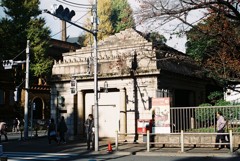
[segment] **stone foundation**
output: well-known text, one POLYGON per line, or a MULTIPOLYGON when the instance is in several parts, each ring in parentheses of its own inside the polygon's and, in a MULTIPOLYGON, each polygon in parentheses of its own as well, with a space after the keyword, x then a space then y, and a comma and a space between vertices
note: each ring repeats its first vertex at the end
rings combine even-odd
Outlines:
MULTIPOLYGON (((184 147, 214 147, 215 143, 215 139, 216 135, 212 134, 203 134, 199 135, 193 134, 188 134, 184 136, 184 147)), ((159 134, 161 135, 152 136, 151 141, 152 142, 154 142, 154 146, 157 147, 179 147, 180 149, 181 145, 180 143, 181 141, 181 134, 159 134)), ((233 147, 240 147, 240 134, 234 134, 233 137, 233 147)), ((144 142, 146 142, 146 135, 139 135, 138 140, 139 143, 144 142)), ((130 142, 132 141, 133 137, 128 137, 127 139, 129 143, 130 142)), ((121 140, 118 141, 121 142, 121 140)))

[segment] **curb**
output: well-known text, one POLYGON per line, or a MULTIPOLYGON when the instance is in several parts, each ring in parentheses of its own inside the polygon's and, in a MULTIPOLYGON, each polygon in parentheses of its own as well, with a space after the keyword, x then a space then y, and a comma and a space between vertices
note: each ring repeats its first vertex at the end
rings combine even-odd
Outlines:
POLYGON ((230 157, 234 157, 239 156, 235 153, 200 153, 202 152, 196 153, 178 152, 148 152, 144 151, 140 152, 130 152, 116 151, 111 152, 113 153, 102 152, 104 151, 101 151, 97 152, 92 152, 92 154, 110 154, 108 155, 112 154, 122 156, 130 155, 143 156, 166 156, 177 157, 181 156, 188 157, 226 157, 226 158, 230 157))
POLYGON ((178 156, 193 157, 232 157, 237 155, 233 154, 227 153, 229 154, 223 153, 195 153, 179 152, 175 153, 171 152, 158 152, 160 153, 154 152, 149 152, 139 153, 139 152, 134 155, 141 156, 169 156, 174 157, 178 156))

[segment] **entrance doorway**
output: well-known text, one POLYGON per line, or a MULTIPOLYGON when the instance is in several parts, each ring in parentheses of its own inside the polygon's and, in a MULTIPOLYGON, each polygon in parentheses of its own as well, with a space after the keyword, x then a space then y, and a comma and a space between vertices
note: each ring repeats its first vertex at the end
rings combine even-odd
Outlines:
POLYGON ((43 104, 42 99, 38 98, 35 98, 33 101, 34 104, 35 102, 35 109, 33 109, 33 119, 43 119, 43 104))
MULTIPOLYGON (((110 92, 108 93, 99 93, 98 107, 99 115, 99 137, 115 137, 115 134, 116 130, 119 130, 119 114, 120 112, 119 107, 120 102, 119 97, 120 99, 119 92, 110 92)), ((93 114, 94 116, 94 106, 93 101, 94 103, 94 97, 93 93, 87 93, 85 96, 85 118, 87 118, 88 114, 93 114)))
POLYGON ((100 105, 99 108, 99 136, 104 137, 114 137, 116 132, 117 130, 118 132, 118 121, 117 117, 118 115, 118 111, 115 105, 100 105))

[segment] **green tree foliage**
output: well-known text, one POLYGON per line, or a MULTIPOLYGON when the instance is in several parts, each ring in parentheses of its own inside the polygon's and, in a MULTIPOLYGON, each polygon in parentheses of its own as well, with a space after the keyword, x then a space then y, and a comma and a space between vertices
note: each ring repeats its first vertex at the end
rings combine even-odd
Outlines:
MULTIPOLYGON (((224 100, 223 96, 223 92, 221 91, 214 91, 209 94, 208 99, 211 103, 205 103, 198 106, 203 107, 201 108, 196 109, 195 112, 195 116, 198 121, 208 123, 206 122, 213 121, 215 119, 216 115, 216 112, 220 109, 215 107, 209 107, 212 106, 227 106, 231 105, 231 103, 227 101, 224 100)), ((225 111, 225 116, 227 116, 228 117, 233 111, 229 109, 230 110, 225 111)))
POLYGON ((205 68, 207 73, 213 78, 224 84, 230 81, 240 81, 239 58, 239 27, 240 19, 239 0, 213 0, 209 1, 203 0, 192 1, 174 0, 162 0, 158 1, 154 0, 140 0, 139 10, 135 12, 137 17, 136 19, 139 24, 144 23, 150 27, 157 24, 160 26, 173 20, 179 20, 178 26, 171 31, 174 33, 178 33, 182 34, 187 32, 190 26, 191 29, 191 38, 188 32, 188 38, 191 43, 187 43, 188 47, 192 47, 187 52, 194 56, 196 60, 200 62, 205 68), (180 28, 183 23, 186 27, 180 28), (194 16, 194 20, 192 19, 194 14, 200 16, 194 16), (200 23, 199 26, 195 24, 200 23))
POLYGON ((50 32, 49 28, 45 27, 45 21, 42 17, 38 17, 41 12, 39 9, 40 0, 16 0, 12 1, 6 0, 2 0, 2 4, 6 17, 1 19, 0 22, 1 49, 0 51, 1 59, 12 59, 16 57, 16 59, 25 60, 25 54, 26 44, 27 40, 30 40, 30 58, 31 60, 30 69, 32 72, 31 74, 37 77, 40 77, 44 75, 49 74, 51 70, 52 62, 46 55, 47 48, 49 47, 50 32), (19 55, 19 53, 23 53, 19 55))
POLYGON ((112 0, 101 0, 103 1, 98 1, 98 10, 99 22, 100 22, 98 26, 99 31, 98 34, 98 39, 100 40, 104 38, 108 35, 111 35, 113 33, 113 29, 112 24, 110 20, 112 10, 111 1, 112 0))
MULTIPOLYGON (((135 26, 134 21, 132 14, 132 10, 127 0, 100 0, 102 1, 98 1, 98 16, 99 20, 98 31, 98 40, 101 40, 120 31, 127 29, 125 28, 130 28, 135 26)), ((84 45, 91 44, 93 43, 93 39, 91 34, 90 33, 86 33, 84 44, 84 45)), ((87 28, 91 28, 92 30, 92 25, 89 19, 87 19, 85 23, 85 27, 87 28)))
POLYGON ((240 58, 239 49, 240 43, 239 24, 233 21, 231 21, 222 15, 218 14, 213 16, 208 17, 205 21, 199 24, 194 28, 187 33, 188 42, 187 43, 187 54, 193 57, 205 70, 210 77, 214 78, 219 81, 222 85, 227 84, 228 81, 239 80, 240 78, 240 68, 239 66, 240 62, 240 58))
POLYGON ((49 75, 51 72, 52 63, 52 59, 48 57, 47 57, 46 53, 49 46, 49 42, 47 41, 42 41, 47 39, 49 39, 50 32, 49 32, 48 28, 46 28, 44 27, 45 23, 44 19, 40 18, 41 19, 32 19, 29 23, 29 28, 27 31, 27 37, 29 40, 33 40, 31 42, 32 56, 33 58, 31 59, 32 61, 30 68, 34 75, 34 76, 41 77, 49 75))
MULTIPOLYGON (((98 18, 99 22, 98 29, 98 34, 97 39, 100 40, 107 36, 107 35, 111 35, 113 32, 112 24, 111 23, 110 18, 112 10, 111 5, 111 0, 101 0, 103 1, 98 1, 97 9, 98 11, 98 18)), ((84 44, 84 45, 91 44, 93 43, 93 39, 92 34, 91 34, 87 32, 86 35, 81 37, 85 37, 84 44)), ((87 28, 91 28, 92 30, 92 24, 90 19, 87 19, 85 23, 85 27, 87 28)))
POLYGON ((145 35, 147 36, 145 36, 147 40, 148 40, 154 43, 154 47, 155 46, 161 45, 166 43, 167 39, 162 35, 161 35, 157 32, 152 32, 147 34, 145 35))
POLYGON ((134 21, 132 8, 130 6, 127 0, 112 0, 112 7, 111 20, 113 28, 115 33, 117 33, 128 28, 130 28, 135 27, 135 23, 134 21))

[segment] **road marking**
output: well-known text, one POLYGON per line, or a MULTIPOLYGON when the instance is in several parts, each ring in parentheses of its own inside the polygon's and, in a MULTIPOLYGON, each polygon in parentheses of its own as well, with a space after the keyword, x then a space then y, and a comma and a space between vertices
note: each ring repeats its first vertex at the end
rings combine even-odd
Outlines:
POLYGON ((79 154, 69 153, 44 153, 28 152, 4 152, 3 155, 7 156, 9 161, 15 161, 32 160, 46 160, 57 161, 57 160, 76 156, 79 154))

